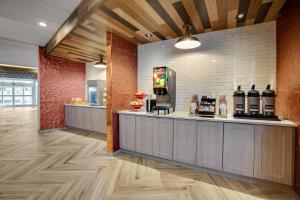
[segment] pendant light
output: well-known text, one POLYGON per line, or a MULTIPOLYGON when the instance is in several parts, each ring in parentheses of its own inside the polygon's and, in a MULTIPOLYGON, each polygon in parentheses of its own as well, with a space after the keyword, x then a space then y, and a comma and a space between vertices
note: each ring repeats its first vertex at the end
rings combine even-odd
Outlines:
POLYGON ((190 30, 191 30, 191 26, 189 25, 184 25, 183 27, 185 30, 184 36, 178 39, 176 43, 175 42, 175 47, 181 49, 192 49, 200 46, 201 44, 199 40, 195 37, 192 36, 190 30))
POLYGON ((94 64, 94 67, 99 68, 106 68, 106 64, 103 60, 103 56, 101 54, 100 56, 100 61, 94 64))

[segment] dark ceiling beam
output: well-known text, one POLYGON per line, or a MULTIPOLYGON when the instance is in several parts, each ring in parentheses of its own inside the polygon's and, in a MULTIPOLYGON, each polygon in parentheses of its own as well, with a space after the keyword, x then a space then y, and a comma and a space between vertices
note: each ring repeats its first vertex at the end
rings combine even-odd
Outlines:
POLYGON ((107 0, 83 0, 79 5, 72 13, 69 17, 61 26, 51 39, 49 41, 46 46, 46 55, 49 55, 55 48, 57 46, 64 40, 69 33, 70 33, 78 26, 89 16, 93 13, 95 9, 99 8, 99 6, 107 0))

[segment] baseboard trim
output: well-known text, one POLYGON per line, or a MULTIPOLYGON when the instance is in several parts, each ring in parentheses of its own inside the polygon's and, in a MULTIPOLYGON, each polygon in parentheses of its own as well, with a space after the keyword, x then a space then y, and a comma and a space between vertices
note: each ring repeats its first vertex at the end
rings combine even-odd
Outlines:
POLYGON ((47 129, 42 130, 38 130, 38 133, 48 133, 59 130, 66 130, 69 128, 63 127, 59 128, 47 129))

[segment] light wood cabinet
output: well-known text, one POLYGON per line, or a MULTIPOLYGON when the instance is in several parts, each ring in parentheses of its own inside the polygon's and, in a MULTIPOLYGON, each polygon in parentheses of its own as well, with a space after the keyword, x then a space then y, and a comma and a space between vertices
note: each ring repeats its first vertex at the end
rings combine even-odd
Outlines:
POLYGON ((173 119, 153 118, 153 155, 157 157, 173 160, 173 142, 174 135, 173 130, 174 126, 173 119))
POLYGON ((292 185, 293 181, 293 146, 294 128, 273 126, 255 125, 255 156, 254 175, 255 177, 271 181, 285 184, 292 185))
POLYGON ((254 125, 240 124, 228 123, 224 123, 224 142, 223 165, 223 169, 224 171, 236 174, 243 175, 251 177, 253 176, 254 160, 254 125))
POLYGON ((135 121, 135 117, 134 115, 130 115, 122 114, 119 116, 120 128, 120 132, 119 130, 120 136, 120 145, 121 149, 124 149, 134 151, 136 150, 136 138, 135 121))
POLYGON ((151 155, 153 154, 153 123, 152 117, 136 116, 136 140, 136 151, 140 153, 151 155))
POLYGON ((197 143, 196 136, 196 121, 192 120, 183 120, 175 119, 174 122, 174 147, 173 160, 181 162, 191 164, 195 164, 196 162, 196 141, 197 143))
POLYGON ((214 122, 201 121, 197 122, 197 151, 196 164, 199 166, 215 169, 220 170, 222 170, 222 165, 223 143, 223 123, 221 122, 214 122))

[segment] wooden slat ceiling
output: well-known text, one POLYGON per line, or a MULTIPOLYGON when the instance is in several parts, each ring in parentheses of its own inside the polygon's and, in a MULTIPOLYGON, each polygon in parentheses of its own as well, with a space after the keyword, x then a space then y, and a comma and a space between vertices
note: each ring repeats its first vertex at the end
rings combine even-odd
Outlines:
MULTIPOLYGON (((192 25, 192 34, 214 31, 225 29, 261 23, 271 21, 276 19, 286 0, 103 0, 98 4, 94 4, 95 8, 80 21, 73 30, 60 40, 55 40, 56 45, 49 46, 47 54, 81 62, 87 62, 99 60, 99 55, 105 55, 106 49, 106 31, 110 31, 115 33, 136 44, 140 44, 159 41, 183 36, 182 27, 185 23, 192 25), (244 14, 243 18, 236 18, 240 14, 244 14), (153 37, 146 37, 146 34, 151 34, 153 37)), ((55 44, 50 40, 48 44, 55 44)), ((92 0, 83 0, 87 2, 92 0)), ((57 31, 63 32, 64 30, 57 31)))

